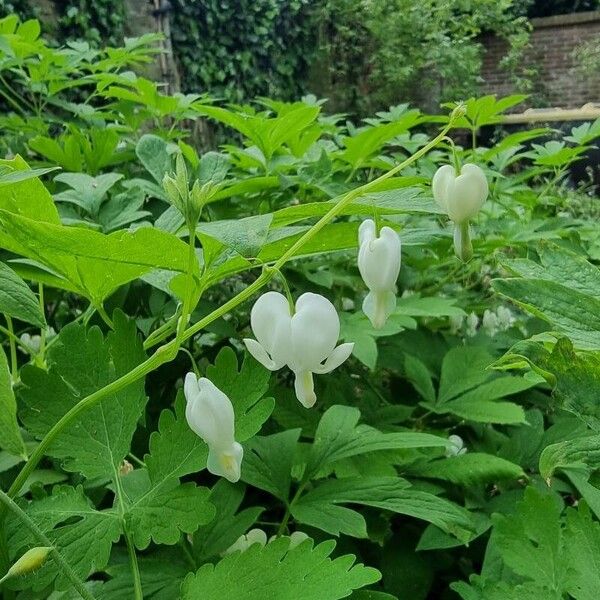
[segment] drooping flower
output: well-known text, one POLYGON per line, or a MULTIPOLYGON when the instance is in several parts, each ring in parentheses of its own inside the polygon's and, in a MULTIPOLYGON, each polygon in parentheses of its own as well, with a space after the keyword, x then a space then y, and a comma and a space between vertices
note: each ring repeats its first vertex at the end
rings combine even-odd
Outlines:
POLYGON ((464 164, 458 176, 454 167, 450 165, 445 165, 439 168, 432 179, 432 193, 435 200, 448 215, 450 219, 456 223, 461 223, 476 216, 488 196, 488 185, 486 177, 483 171, 479 166, 472 164, 464 164))
POLYGON ((396 282, 400 270, 401 260, 401 242, 397 233, 392 228, 384 226, 377 237, 375 221, 368 219, 361 223, 358 233, 359 244, 358 267, 363 280, 370 291, 365 298, 362 307, 374 328, 379 329, 383 327, 387 319, 396 307, 396 282))
POLYGON ((453 434, 448 437, 448 446, 446 447, 445 456, 449 458, 466 454, 467 450, 461 437, 453 434))
POLYGON ((213 474, 224 477, 231 482, 236 482, 240 479, 243 448, 234 438, 234 426, 235 416, 231 400, 207 378, 197 378, 194 373, 188 373, 185 378, 184 392, 187 403, 186 408, 186 419, 191 429, 207 443, 209 450, 207 464, 207 469, 213 474))
POLYGON ((454 246, 457 257, 464 261, 468 261, 471 257, 473 252, 470 236, 469 220, 475 217, 487 198, 489 191, 486 176, 481 168, 473 164, 464 164, 458 176, 454 167, 450 165, 445 165, 439 168, 432 179, 432 194, 438 204, 455 224, 454 237, 454 246))
POLYGON ((351 354, 354 343, 345 343, 336 347, 340 331, 339 317, 332 303, 321 295, 310 293, 302 294, 296 302, 293 315, 286 297, 277 292, 267 292, 256 301, 251 312, 251 328, 257 340, 245 338, 244 342, 251 355, 268 369, 274 371, 286 365, 295 373, 295 390, 298 400, 308 409, 316 403, 313 378, 313 373, 322 374, 328 373, 343 363, 351 354))

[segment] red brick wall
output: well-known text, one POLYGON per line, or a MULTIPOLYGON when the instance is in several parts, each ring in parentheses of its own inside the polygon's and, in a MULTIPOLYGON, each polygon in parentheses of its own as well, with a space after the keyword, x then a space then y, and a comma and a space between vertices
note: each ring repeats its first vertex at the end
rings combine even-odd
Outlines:
MULTIPOLYGON (((536 99, 538 104, 555 107, 568 108, 577 108, 589 102, 600 102, 600 73, 594 77, 585 77, 576 71, 576 65, 572 55, 574 49, 584 41, 600 39, 600 11, 595 11, 535 19, 531 21, 533 28, 530 39, 530 47, 525 53, 524 64, 531 65, 537 69, 536 99)), ((502 39, 495 37, 487 37, 482 40, 485 50, 482 74, 483 79, 482 90, 486 93, 494 93, 500 95, 515 93, 514 85, 506 71, 499 66, 499 62, 506 53, 507 45, 502 39)))

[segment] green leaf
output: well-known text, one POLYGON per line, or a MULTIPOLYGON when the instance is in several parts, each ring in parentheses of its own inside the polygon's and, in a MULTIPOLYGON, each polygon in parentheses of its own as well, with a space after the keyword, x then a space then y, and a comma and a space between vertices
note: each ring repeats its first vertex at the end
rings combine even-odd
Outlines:
POLYGON ((187 245, 175 236, 151 227, 141 227, 134 231, 118 231, 108 235, 92 230, 35 221, 0 210, 0 222, 8 238, 16 243, 15 251, 44 265, 71 283, 77 290, 95 303, 100 303, 120 286, 154 269, 164 269, 180 272, 187 272, 187 245))
POLYGON ((495 528, 494 532, 497 550, 505 564, 518 575, 549 587, 554 592, 560 592, 560 580, 566 572, 564 558, 560 552, 560 519, 561 507, 550 493, 545 495, 530 486, 525 492, 524 500, 517 505, 517 513, 509 516, 494 515, 495 528))
POLYGON ((151 541, 157 544, 175 544, 180 540, 181 532, 191 534, 202 524, 208 523, 215 517, 215 508, 209 501, 210 490, 191 483, 180 484, 177 477, 169 477, 157 482, 151 481, 147 469, 136 469, 123 478, 122 482, 126 500, 125 517, 126 525, 136 547, 142 550, 146 549, 151 541))
POLYGON ((366 537, 363 517, 358 513, 346 508, 343 512, 335 505, 347 503, 361 504, 425 520, 461 539, 469 539, 475 528, 468 511, 449 501, 427 492, 412 489, 409 482, 398 477, 374 477, 364 476, 325 481, 303 496, 292 505, 292 515, 299 521, 337 535, 343 533, 357 537, 366 537), (354 512, 354 518, 349 517, 354 512), (359 522, 363 525, 360 529, 359 522))
POLYGON ((534 278, 494 280, 493 287, 499 293, 511 299, 524 309, 536 316, 551 323, 554 331, 567 335, 578 348, 591 350, 600 349, 600 299, 590 295, 555 282, 534 278))
POLYGON ((218 241, 237 252, 242 256, 247 257, 252 257, 257 256, 260 250, 266 241, 272 218, 272 215, 266 214, 231 220, 225 220, 199 223, 196 231, 202 235, 208 236, 218 241))
POLYGON ((118 173, 107 173, 93 177, 84 173, 61 173, 55 177, 55 181, 67 184, 71 189, 60 193, 55 196, 55 200, 70 203, 79 206, 91 215, 97 216, 101 206, 107 193, 117 182, 123 178, 123 175, 118 173))
POLYGON ((152 481, 159 481, 172 477, 179 477, 204 470, 209 449, 202 439, 191 430, 185 417, 185 400, 182 390, 177 395, 175 403, 175 413, 168 409, 163 410, 160 415, 158 425, 158 431, 151 433, 149 444, 150 453, 145 456, 145 463, 152 481))
POLYGON ((443 403, 483 383, 490 378, 491 373, 485 369, 492 363, 493 359, 485 349, 475 346, 459 346, 452 349, 445 355, 442 366, 441 377, 438 398, 438 402, 443 403))
POLYGON ((16 403, 13 391, 10 372, 6 356, 0 345, 0 448, 4 449, 14 455, 25 457, 27 454, 16 417, 16 403))
POLYGON ((174 544, 179 541, 181 532, 192 533, 201 525, 208 523, 214 518, 215 509, 208 499, 210 490, 191 483, 180 484, 180 477, 203 470, 206 466, 207 446, 188 426, 185 416, 185 399, 181 391, 175 401, 175 413, 167 409, 162 411, 159 420, 158 431, 151 435, 149 445, 150 453, 145 456, 146 468, 136 469, 123 478, 123 487, 126 498, 126 519, 135 545, 140 549, 146 549, 151 542, 162 544, 174 544))
POLYGON ((550 352, 540 344, 530 341, 519 342, 496 364, 500 366, 519 362, 529 365, 547 381, 553 388, 552 394, 558 406, 576 415, 595 431, 600 432, 600 418, 599 414, 600 398, 600 353, 576 353, 573 348, 573 344, 566 338, 560 338, 550 352))
POLYGON ((245 486, 232 484, 221 478, 213 488, 210 495, 210 500, 216 508, 216 516, 209 524, 200 527, 195 534, 193 540, 194 555, 199 563, 204 562, 210 557, 219 555, 226 550, 242 535, 247 532, 264 510, 262 507, 254 507, 246 508, 238 512, 245 495, 245 486))
POLYGON ((45 318, 37 298, 26 283, 11 269, 3 263, 0 262, 0 312, 9 316, 42 328, 46 326, 45 318))
POLYGON ((288 551, 289 538, 280 538, 264 546, 254 545, 244 552, 228 555, 215 565, 205 564, 193 575, 187 576, 182 588, 182 600, 221 600, 225 589, 228 596, 237 600, 264 600, 271 597, 280 600, 336 600, 348 596, 353 590, 376 582, 380 577, 379 571, 354 563, 355 557, 350 555, 341 556, 334 559, 328 558, 336 546, 332 540, 312 547, 312 542, 308 540, 288 551))
POLYGON ((542 452, 539 459, 539 467, 540 475, 548 480, 554 473, 557 469, 568 468, 584 468, 597 469, 600 465, 600 435, 592 435, 573 439, 569 439, 547 446, 542 452))
POLYGON ((242 479, 253 486, 266 491, 285 502, 288 498, 291 481, 291 473, 294 463, 298 440, 301 433, 301 429, 292 429, 267 436, 257 436, 245 444, 245 454, 242 466, 242 479))
MULTIPOLYGON (((50 496, 30 502, 22 507, 33 521, 50 539, 77 575, 84 580, 91 574, 102 569, 107 565, 113 543, 117 542, 121 534, 121 523, 117 515, 111 511, 97 511, 85 496, 81 487, 76 489, 68 486, 57 486, 50 496)), ((30 588, 39 591, 54 583, 57 590, 68 590, 72 585, 53 560, 47 560, 42 567, 33 573, 12 581, 19 589, 30 588)), ((7 534, 11 558, 15 559, 33 546, 39 545, 39 541, 11 513, 7 519, 7 534)))
POLYGON ((446 447, 447 439, 430 434, 413 432, 384 433, 365 425, 357 425, 361 413, 358 409, 345 406, 336 405, 329 408, 323 415, 316 431, 315 438, 308 457, 306 476, 310 478, 326 465, 342 459, 376 451, 387 450, 446 447))
POLYGON ((495 401, 476 401, 464 400, 462 398, 446 403, 434 412, 440 414, 452 414, 461 418, 474 422, 504 424, 520 424, 526 422, 526 417, 523 408, 516 404, 511 402, 495 401))
POLYGON ((435 478, 466 486, 473 486, 483 483, 487 483, 519 478, 525 475, 520 466, 497 456, 481 453, 468 453, 459 456, 433 461, 417 467, 415 471, 419 476, 435 478))
POLYGON ((140 161, 157 183, 161 186, 164 176, 171 170, 172 166, 171 152, 169 151, 167 142, 158 136, 151 134, 144 134, 137 143, 135 151, 140 161))
MULTIPOLYGON (((57 342, 50 347, 47 354, 48 372, 28 364, 20 371, 24 387, 19 394, 24 407, 22 418, 29 431, 38 438, 42 438, 64 414, 83 399, 130 371, 145 359, 141 341, 137 335, 135 321, 129 321, 120 311, 114 314, 115 330, 104 339, 99 328, 93 327, 87 330, 83 325, 71 324, 62 329, 57 342)), ((64 470, 82 473, 87 478, 101 477, 114 478, 123 459, 129 451, 131 439, 147 402, 142 379, 117 392, 109 395, 97 404, 83 412, 63 430, 48 450, 47 454, 62 461, 64 470)))
POLYGON ((212 381, 215 385, 229 397, 233 405, 236 419, 235 424, 235 434, 236 440, 242 442, 255 435, 270 416, 274 408, 274 398, 263 397, 267 390, 270 377, 270 373, 247 353, 238 372, 238 362, 235 352, 229 347, 225 347, 218 354, 213 365, 209 365, 206 370, 206 377, 212 381))

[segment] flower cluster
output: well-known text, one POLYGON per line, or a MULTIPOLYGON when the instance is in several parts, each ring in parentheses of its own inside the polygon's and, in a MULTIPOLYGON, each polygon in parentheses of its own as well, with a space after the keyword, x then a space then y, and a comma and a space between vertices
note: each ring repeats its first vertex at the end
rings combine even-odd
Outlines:
MULTIPOLYGON (((340 322, 336 309, 328 299, 319 294, 304 293, 294 302, 278 292, 270 291, 262 295, 255 303, 251 311, 250 325, 255 338, 243 339, 249 353, 268 370, 275 371, 287 366, 293 373, 296 397, 304 407, 309 408, 316 404, 313 374, 327 374, 343 363, 353 351, 354 343, 337 344, 340 334, 340 322)), ((191 429, 207 443, 209 449, 207 467, 210 472, 235 482, 240 479, 243 448, 235 439, 235 413, 230 399, 209 380, 190 373, 185 378, 186 418, 191 429)), ((358 232, 358 268, 368 292, 361 307, 375 329, 381 329, 396 308, 396 284, 401 264, 401 239, 391 227, 385 226, 379 230, 374 220, 366 219, 360 226, 358 232)), ((460 251, 456 253, 466 261, 465 243, 468 237, 468 222, 477 212, 487 197, 488 190, 485 176, 479 167, 466 164, 457 177, 453 168, 447 165, 439 169, 432 182, 434 197, 455 223, 458 231, 460 251)), ((233 549, 242 549, 253 543, 263 543, 263 536, 253 530, 238 540, 233 549)), ((455 249, 458 236, 455 232, 455 249)))

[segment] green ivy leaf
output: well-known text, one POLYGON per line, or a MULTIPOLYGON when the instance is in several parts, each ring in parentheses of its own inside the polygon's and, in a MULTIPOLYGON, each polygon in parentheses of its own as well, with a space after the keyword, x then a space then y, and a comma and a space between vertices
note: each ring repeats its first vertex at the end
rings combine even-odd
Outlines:
MULTIPOLYGON (((70 324, 61 331, 57 342, 50 347, 47 354, 48 372, 28 364, 20 371, 24 387, 19 394, 24 406, 23 421, 32 434, 40 439, 70 409, 84 398, 127 373, 146 358, 134 323, 118 311, 114 315, 115 330, 105 338, 98 327, 87 329, 83 325, 70 324)), ((114 478, 123 459, 129 451, 131 439, 144 409, 147 399, 144 392, 144 380, 139 380, 118 392, 108 395, 96 405, 83 412, 65 429, 48 450, 48 455, 62 460, 65 470, 82 473, 87 478, 101 477, 114 478)))
POLYGON ((329 558, 335 547, 335 542, 327 541, 312 548, 312 542, 308 540, 288 551, 289 538, 280 538, 262 547, 256 544, 244 552, 227 556, 215 565, 205 564, 195 574, 187 577, 182 588, 182 600, 194 600, 198 598, 205 600, 221 600, 225 589, 228 596, 240 600, 263 600, 270 597, 279 600, 336 600, 348 596, 353 590, 377 582, 380 577, 379 571, 359 564, 354 565, 354 557, 347 555, 333 559, 329 558))

